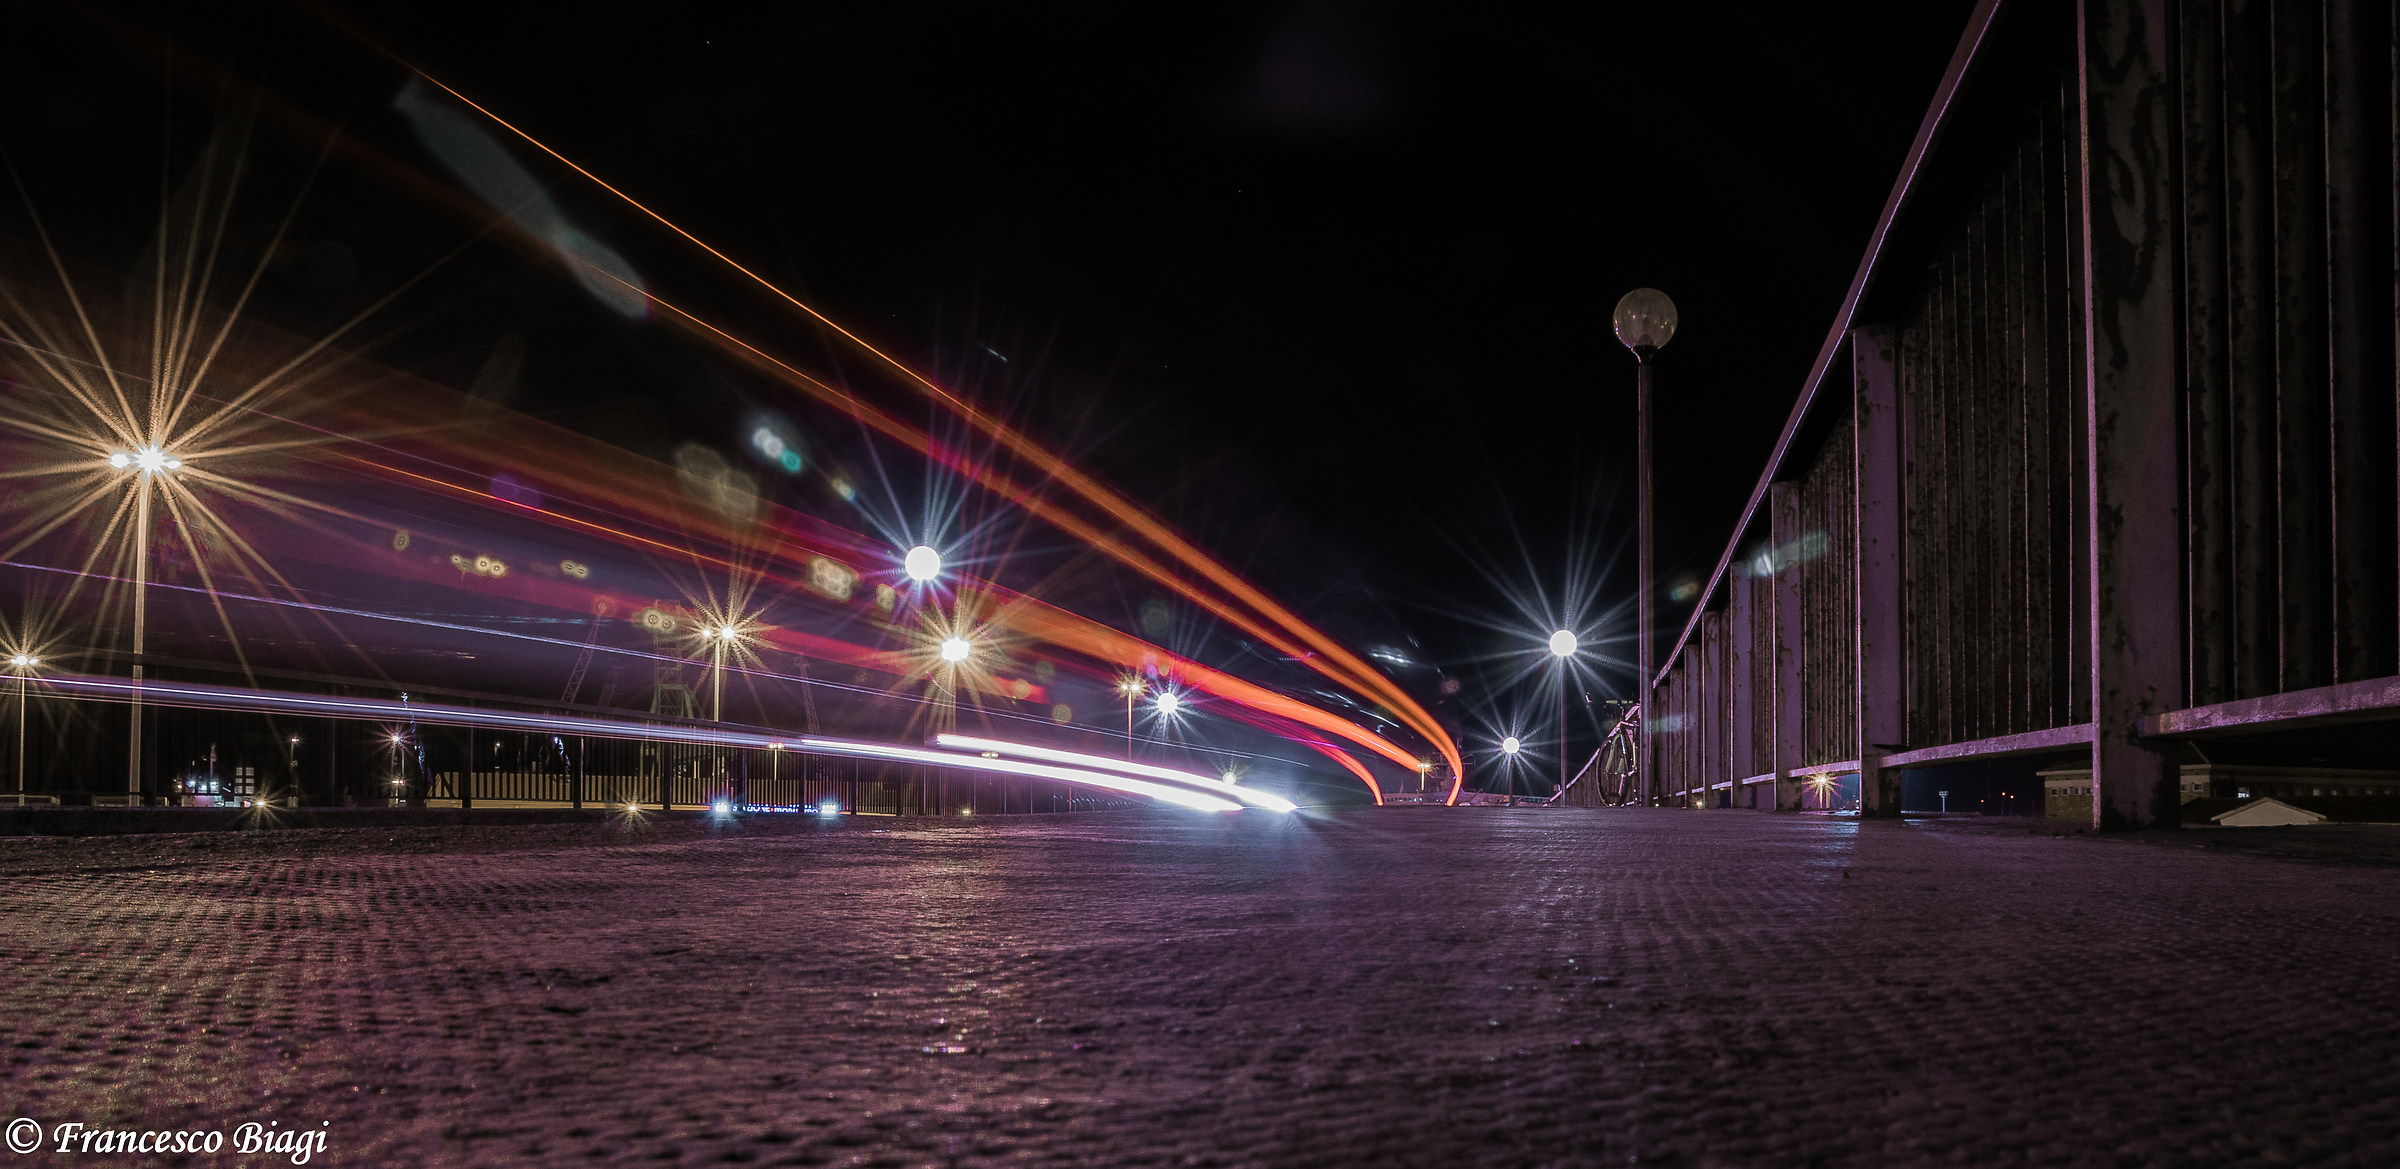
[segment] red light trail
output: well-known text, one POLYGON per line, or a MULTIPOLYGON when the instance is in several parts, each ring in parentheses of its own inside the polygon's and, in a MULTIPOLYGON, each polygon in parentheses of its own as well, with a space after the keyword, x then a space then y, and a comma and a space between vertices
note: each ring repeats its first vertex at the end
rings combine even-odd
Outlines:
MULTIPOLYGON (((1180 563, 1281 628, 1287 637, 1270 636, 1260 625, 1173 576, 1164 567, 1103 536, 1085 522, 1061 523, 1064 513, 1026 489, 944 451, 936 456, 1107 554, 1209 609, 1339 684, 1384 704, 1398 719, 1431 743, 1450 765, 1454 778, 1450 799, 1454 803, 1464 772, 1458 747, 1425 710, 1387 677, 1236 575, 1128 499, 1085 474, 1034 441, 898 360, 537 138, 424 71, 417 71, 425 80, 883 362, 969 424, 1163 550, 1180 563), (1313 648, 1314 653, 1298 652, 1291 638, 1313 648)), ((651 302, 766 361, 883 431, 932 456, 938 444, 803 372, 683 310, 662 302, 651 292, 651 302)))

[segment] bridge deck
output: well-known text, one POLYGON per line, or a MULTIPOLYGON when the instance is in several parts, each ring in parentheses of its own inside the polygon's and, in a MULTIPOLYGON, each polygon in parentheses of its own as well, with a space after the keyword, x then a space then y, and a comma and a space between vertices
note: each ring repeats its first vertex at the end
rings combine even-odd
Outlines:
POLYGON ((1962 1162, 2394 1163, 2400 1150, 2388 1055, 2400 1012, 2385 986, 2400 872, 2214 855, 2189 844, 2267 838, 2187 830, 2172 847, 1986 827, 1632 809, 1208 818, 1137 814, 721 841, 524 850, 516 829, 424 840, 390 833, 19 842, 0 849, 13 913, 0 921, 14 1008, 3 1018, 15 1112, 45 1124, 220 1126, 270 1119, 328 1131, 330 1164, 713 1162, 1384 1164, 1962 1162))

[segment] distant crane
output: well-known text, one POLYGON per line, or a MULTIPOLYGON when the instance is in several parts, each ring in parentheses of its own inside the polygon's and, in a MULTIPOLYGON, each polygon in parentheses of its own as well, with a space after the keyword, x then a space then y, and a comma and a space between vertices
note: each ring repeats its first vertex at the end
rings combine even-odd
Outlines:
POLYGON ((597 614, 591 620, 587 637, 562 692, 561 702, 572 704, 578 694, 594 656, 603 618, 597 614))

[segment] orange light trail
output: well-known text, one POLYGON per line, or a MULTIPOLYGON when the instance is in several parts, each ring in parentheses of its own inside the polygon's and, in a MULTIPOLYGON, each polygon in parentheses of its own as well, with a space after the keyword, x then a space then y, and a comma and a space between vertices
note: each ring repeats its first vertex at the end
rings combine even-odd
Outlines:
MULTIPOLYGON (((802 389, 852 413, 854 418, 976 480, 994 493, 1026 507, 1030 512, 1121 562, 1339 684, 1360 690, 1351 677, 1331 667, 1253 617, 1179 579, 1168 568, 996 471, 976 464, 924 433, 772 356, 725 330, 653 295, 653 303, 676 319, 684 320, 738 348, 797 382, 802 389)), ((1321 727, 1344 737, 1367 735, 1372 741, 1361 744, 1413 771, 1417 758, 1345 721, 1274 694, 1278 701, 1299 706, 1350 730, 1344 731, 1321 727)), ((1448 759, 1456 760, 1456 747, 1445 737, 1427 736, 1448 759)), ((1264 695, 1274 692, 1251 687, 1264 695)), ((1317 726, 1312 719, 1295 719, 1317 726)))
MULTIPOLYGON (((1023 435, 940 386, 514 124, 420 69, 417 74, 433 85, 838 334, 900 373, 975 427, 1163 549, 1178 560, 1332 660, 1332 669, 1312 655, 1279 648, 1335 681, 1384 703, 1414 730, 1432 743, 1463 781, 1463 767, 1457 746, 1422 707, 1382 674, 1215 561, 1130 500, 1079 471, 1023 435)), ((864 405, 679 309, 671 310, 843 400, 855 412, 864 405)), ((1134 563, 1135 554, 1112 541, 1095 541, 1100 550, 1198 601, 1197 593, 1160 575, 1164 568, 1134 563)), ((1027 492, 1020 500, 1033 507, 1038 501, 1027 492)), ((1267 636, 1244 622, 1236 622, 1263 639, 1267 636)))
POLYGON ((1110 627, 1030 599, 1020 598, 1003 608, 1000 618, 1009 628, 1049 644, 1058 645, 1099 660, 1137 669, 1171 659, 1181 680, 1199 690, 1243 704, 1257 710, 1349 740, 1403 766, 1414 768, 1416 759, 1387 740, 1336 715, 1235 676, 1168 653, 1110 627))
MULTIPOLYGON (((1186 658, 1098 622, 984 581, 981 586, 1004 599, 991 624, 1111 664, 1133 668, 1164 664, 1196 690, 1243 705, 1271 717, 1345 739, 1406 768, 1415 766, 1415 758, 1380 736, 1332 713, 1186 658)), ((549 519, 620 543, 692 559, 732 570, 738 567, 729 560, 563 512, 502 497, 485 490, 330 448, 325 453, 368 469, 454 495, 549 519)), ((909 672, 905 655, 873 650, 797 631, 777 629, 763 635, 768 642, 830 660, 902 674, 909 672)), ((560 587, 512 575, 507 583, 478 581, 477 586, 516 593, 560 587)), ((1354 760, 1340 755, 1344 765, 1377 788, 1354 760)), ((608 597, 612 603, 630 609, 643 603, 630 597, 608 597)), ((582 606, 528 595, 524 598, 574 610, 582 606)), ((977 687, 999 695, 1006 692, 998 687, 977 687)))

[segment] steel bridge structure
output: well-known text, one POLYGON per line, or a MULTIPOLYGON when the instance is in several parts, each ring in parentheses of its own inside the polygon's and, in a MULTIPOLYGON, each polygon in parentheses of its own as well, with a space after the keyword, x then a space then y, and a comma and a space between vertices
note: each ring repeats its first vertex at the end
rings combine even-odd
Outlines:
POLYGON ((1842 776, 1868 815, 1897 813, 1906 771, 1992 759, 2046 769, 2055 814, 2107 829, 2176 824, 2184 801, 2282 770, 2384 783, 2400 765, 2400 581, 2394 289, 2400 240, 2400 45, 2389 0, 1986 0, 1974 11, 1791 414, 1698 601, 1647 687, 1642 792, 1656 803, 1793 809, 1813 779, 1842 776))

